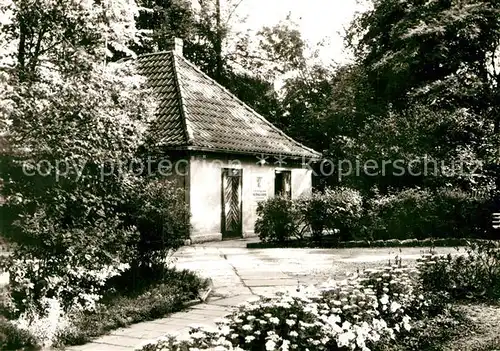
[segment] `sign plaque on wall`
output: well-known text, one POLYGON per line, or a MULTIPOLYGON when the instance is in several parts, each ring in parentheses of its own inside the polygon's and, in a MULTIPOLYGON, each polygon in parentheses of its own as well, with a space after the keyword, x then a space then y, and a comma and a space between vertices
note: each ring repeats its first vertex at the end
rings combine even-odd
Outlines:
POLYGON ((253 200, 256 202, 262 201, 267 199, 267 186, 264 175, 254 175, 253 179, 253 183, 252 192, 253 200))

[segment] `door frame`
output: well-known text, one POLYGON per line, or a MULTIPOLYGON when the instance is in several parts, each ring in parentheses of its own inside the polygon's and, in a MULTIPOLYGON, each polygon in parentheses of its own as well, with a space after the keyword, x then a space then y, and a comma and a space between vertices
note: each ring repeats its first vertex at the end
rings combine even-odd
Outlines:
POLYGON ((221 167, 221 181, 220 185, 221 193, 221 228, 222 240, 227 240, 241 238, 243 237, 243 168, 227 167, 221 167), (234 170, 239 170, 239 224, 237 229, 237 233, 228 233, 226 229, 226 223, 224 187, 224 178, 226 173, 233 171, 234 170))

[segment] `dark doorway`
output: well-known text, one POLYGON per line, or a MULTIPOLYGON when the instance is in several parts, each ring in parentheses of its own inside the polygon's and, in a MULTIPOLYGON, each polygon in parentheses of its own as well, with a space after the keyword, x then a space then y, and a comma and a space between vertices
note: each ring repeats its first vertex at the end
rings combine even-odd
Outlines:
POLYGON ((283 196, 289 198, 291 198, 291 171, 288 171, 278 170, 276 171, 275 172, 275 195, 278 196, 283 196))
POLYGON ((222 187, 221 191, 222 195, 222 209, 221 228, 223 239, 243 237, 242 236, 242 170, 241 169, 222 169, 222 187))

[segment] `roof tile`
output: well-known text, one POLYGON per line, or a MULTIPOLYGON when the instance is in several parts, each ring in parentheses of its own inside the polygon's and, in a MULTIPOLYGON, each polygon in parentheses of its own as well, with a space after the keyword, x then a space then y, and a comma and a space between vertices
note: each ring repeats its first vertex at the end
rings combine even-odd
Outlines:
POLYGON ((289 137, 253 110, 183 57, 171 52, 160 52, 141 56, 138 59, 140 73, 147 77, 148 83, 159 101, 157 117, 151 128, 151 134, 160 143, 169 147, 188 147, 194 150, 207 150, 257 154, 273 154, 313 158, 319 158, 320 154, 289 137))

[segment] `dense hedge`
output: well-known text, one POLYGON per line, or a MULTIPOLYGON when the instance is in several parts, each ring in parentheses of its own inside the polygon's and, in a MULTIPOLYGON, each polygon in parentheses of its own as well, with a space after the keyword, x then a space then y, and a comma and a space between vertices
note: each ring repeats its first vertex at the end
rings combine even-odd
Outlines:
POLYGON ((264 243, 279 243, 281 247, 300 246, 319 247, 337 247, 418 246, 425 245, 426 239, 446 239, 443 243, 465 238, 494 239, 496 234, 491 225, 491 216, 495 209, 493 201, 486 198, 472 197, 466 192, 455 189, 440 189, 433 191, 422 189, 410 189, 363 199, 356 190, 344 188, 327 189, 322 193, 314 193, 310 197, 291 200, 278 198, 270 199, 259 204, 258 215, 255 231, 264 243), (275 225, 269 224, 280 222, 280 232, 275 225), (295 238, 295 244, 289 243, 295 238))
POLYGON ((311 248, 372 248, 389 247, 393 248, 400 247, 455 247, 465 246, 469 243, 470 239, 460 238, 432 239, 422 239, 424 240, 412 239, 401 240, 395 239, 370 241, 364 240, 340 241, 333 236, 329 235, 330 236, 324 236, 321 242, 306 239, 291 241, 285 243, 271 242, 266 242, 248 243, 247 248, 255 249, 266 248, 302 248, 306 247, 311 248))
POLYGON ((432 192, 428 190, 416 189, 409 189, 397 193, 376 197, 367 201, 367 210, 360 224, 359 239, 369 240, 408 239, 445 238, 493 238, 494 234, 491 225, 491 215, 494 210, 492 201, 484 198, 472 197, 462 191, 454 189, 442 189, 432 192))

